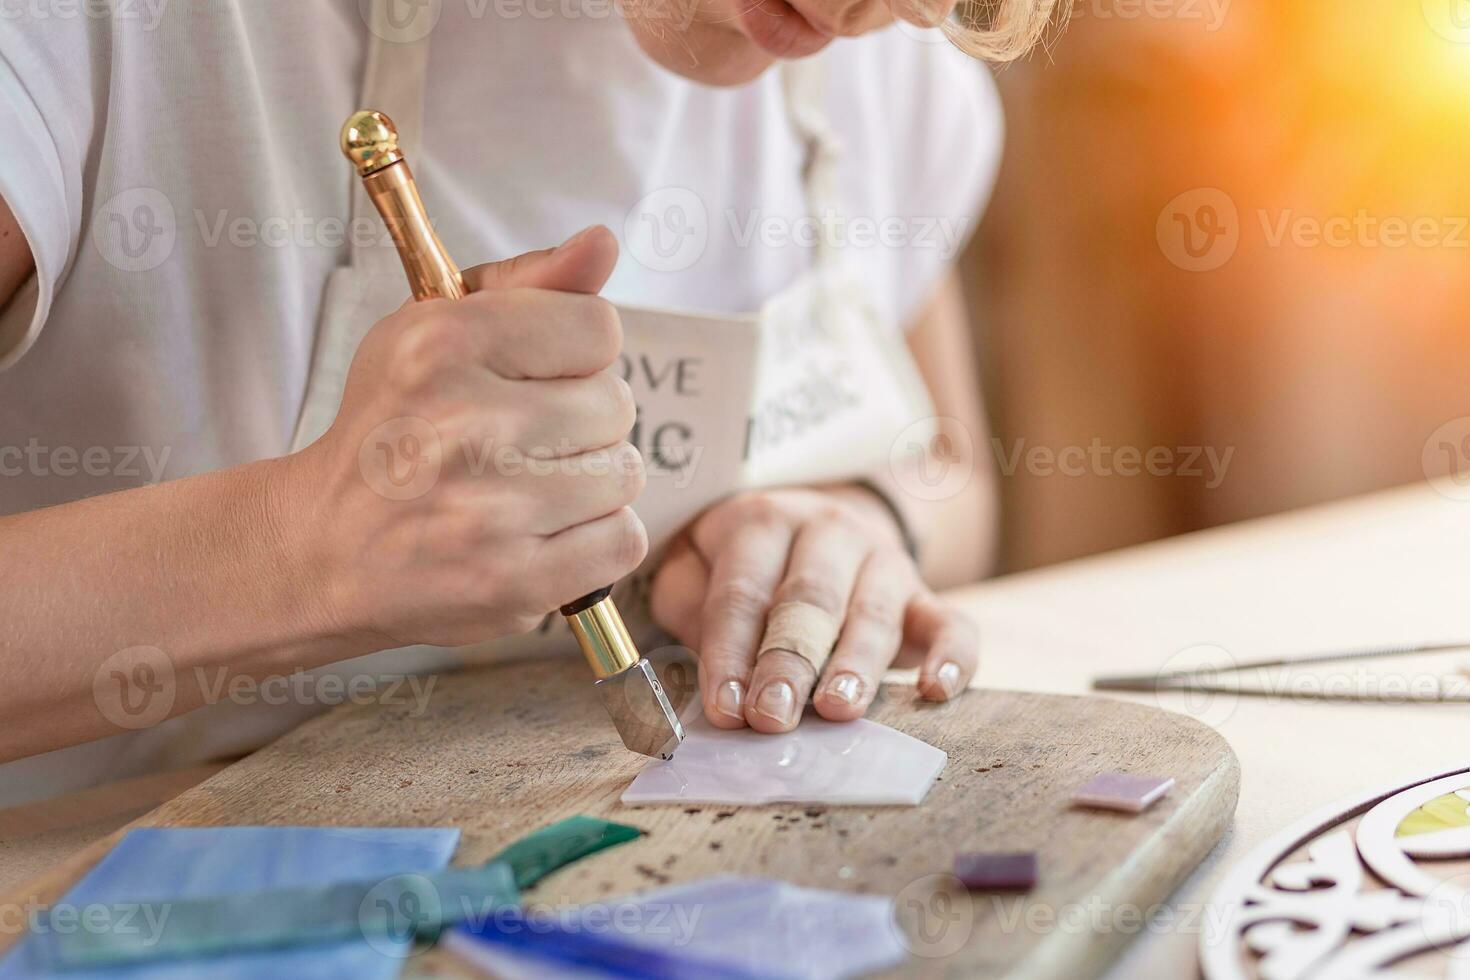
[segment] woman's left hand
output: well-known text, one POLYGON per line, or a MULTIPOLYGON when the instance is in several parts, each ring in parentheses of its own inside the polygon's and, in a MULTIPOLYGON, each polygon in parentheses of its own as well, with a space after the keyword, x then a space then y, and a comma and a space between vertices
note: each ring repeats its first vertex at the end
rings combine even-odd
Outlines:
POLYGON ((978 630, 968 619, 939 599, 923 582, 888 508, 871 491, 855 487, 745 492, 708 509, 673 543, 653 581, 651 603, 656 622, 699 656, 701 693, 706 717, 720 728, 750 727, 770 733, 792 730, 809 698, 824 718, 843 721, 863 716, 889 666, 920 666, 918 690, 928 700, 945 701, 965 689, 978 666, 978 630), (771 610, 791 601, 817 606, 841 629, 834 650, 819 679, 810 659, 784 649, 772 649, 757 659, 771 610))

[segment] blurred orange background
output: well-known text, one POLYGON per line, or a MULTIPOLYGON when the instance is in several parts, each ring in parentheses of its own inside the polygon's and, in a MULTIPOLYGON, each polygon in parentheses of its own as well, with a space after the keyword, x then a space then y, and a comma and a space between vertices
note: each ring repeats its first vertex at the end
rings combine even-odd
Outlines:
POLYGON ((1015 570, 1417 480, 1470 461, 1457 458, 1470 442, 1470 379, 1470 0, 1291 0, 1082 0, 1051 49, 997 73, 1007 107, 1008 146, 993 204, 965 263, 993 432, 992 458, 1022 461, 1002 477, 1002 570, 1015 570), (1075 476, 1025 462, 1033 449, 1169 449, 1168 474, 1119 475, 1115 467, 1091 465, 1075 476), (1228 460, 1221 480, 1181 471, 1194 448, 1228 460))

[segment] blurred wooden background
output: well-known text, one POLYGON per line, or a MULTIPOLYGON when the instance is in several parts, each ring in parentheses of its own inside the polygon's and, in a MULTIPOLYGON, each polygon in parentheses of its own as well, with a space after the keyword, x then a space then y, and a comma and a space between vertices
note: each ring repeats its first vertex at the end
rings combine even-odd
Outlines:
POLYGON ((1001 479, 1003 508, 1002 570, 1015 570, 1424 478, 1426 441, 1447 423, 1457 452, 1430 448, 1431 468, 1470 465, 1470 419, 1470 364, 1470 1, 1453 0, 1082 0, 1052 50, 998 72, 1008 116, 1008 150, 992 208, 965 261, 997 455, 1038 447, 1167 448, 1177 469, 1193 446, 1232 453, 1222 481, 1184 474, 1123 476, 1095 466, 1071 476, 1023 463, 1001 479), (1219 218, 1218 253, 1192 258, 1180 237, 1189 226, 1196 252, 1207 251, 1210 218, 1219 218))

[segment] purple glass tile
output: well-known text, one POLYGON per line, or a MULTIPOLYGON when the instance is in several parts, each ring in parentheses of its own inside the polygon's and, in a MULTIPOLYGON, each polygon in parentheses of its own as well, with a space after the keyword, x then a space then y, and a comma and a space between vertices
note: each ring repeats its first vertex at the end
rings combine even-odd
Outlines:
POLYGON ((1119 773, 1103 773, 1094 777, 1074 792, 1072 798, 1074 803, 1084 806, 1139 813, 1147 809, 1169 792, 1175 784, 1175 778, 1119 773))
POLYGON ((961 853, 954 858, 954 875, 968 888, 974 890, 1029 890, 1036 884, 1039 874, 1037 855, 1033 852, 1009 853, 979 853, 961 853))
POLYGON ((907 942, 895 927, 894 901, 886 896, 844 894, 803 888, 772 879, 720 876, 578 907, 562 908, 549 914, 559 930, 533 928, 510 942, 495 938, 496 917, 459 927, 444 939, 454 953, 506 980, 538 980, 551 974, 566 980, 596 980, 610 976, 788 978, 792 980, 836 980, 888 971, 905 964, 907 942), (574 967, 560 952, 569 933, 580 941, 583 965, 574 967), (642 965, 630 953, 640 950, 647 959, 642 965), (619 962, 625 970, 611 970, 619 962))

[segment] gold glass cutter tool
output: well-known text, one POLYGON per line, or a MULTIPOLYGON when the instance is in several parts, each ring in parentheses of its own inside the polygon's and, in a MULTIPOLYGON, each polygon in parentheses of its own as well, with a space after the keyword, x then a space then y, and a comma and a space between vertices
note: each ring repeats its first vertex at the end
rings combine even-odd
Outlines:
MULTIPOLYGON (((1280 692, 1269 689, 1242 687, 1219 679, 1253 670, 1393 658, 1459 651, 1470 651, 1470 643, 1456 642, 1391 646, 1290 657, 1263 659, 1218 667, 1212 666, 1142 675, 1119 675, 1099 677, 1092 681, 1092 689, 1102 691, 1213 693, 1359 703, 1470 703, 1470 693, 1444 692, 1442 680, 1439 689, 1433 696, 1419 696, 1407 690, 1402 696, 1368 695, 1353 692, 1308 689, 1280 692)), ((1470 687, 1470 676, 1465 686, 1470 687)))
MULTIPOLYGON (((652 665, 639 654, 611 597, 612 586, 607 586, 560 609, 597 679, 596 688, 625 746, 635 752, 668 760, 684 737, 683 727, 652 665)), ((394 241, 415 299, 461 299, 466 293, 462 275, 432 227, 405 158, 399 148, 397 132, 389 116, 373 110, 360 110, 347 119, 341 134, 341 150, 354 165, 394 241)))

